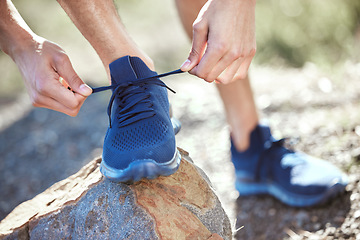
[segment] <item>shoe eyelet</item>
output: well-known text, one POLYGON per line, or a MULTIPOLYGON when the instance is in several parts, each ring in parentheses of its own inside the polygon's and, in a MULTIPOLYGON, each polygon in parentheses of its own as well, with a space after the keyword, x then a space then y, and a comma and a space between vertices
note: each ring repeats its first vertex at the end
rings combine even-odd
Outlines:
POLYGON ((268 142, 267 140, 264 144, 265 149, 269 149, 271 147, 272 143, 272 142, 268 140, 268 142))

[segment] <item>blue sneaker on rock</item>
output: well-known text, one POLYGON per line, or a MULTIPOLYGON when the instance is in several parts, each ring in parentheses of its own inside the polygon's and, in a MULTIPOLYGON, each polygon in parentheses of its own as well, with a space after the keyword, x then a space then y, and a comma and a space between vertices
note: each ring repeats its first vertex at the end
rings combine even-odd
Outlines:
POLYGON ((150 70, 140 58, 136 57, 125 56, 113 62, 109 65, 111 77, 113 92, 108 109, 110 124, 104 141, 102 161, 100 167, 101 173, 108 179, 119 182, 133 182, 138 181, 143 178, 152 179, 160 175, 165 176, 173 174, 178 168, 180 163, 181 157, 176 147, 173 125, 169 115, 169 105, 166 86, 161 80, 156 77, 157 73, 150 70))
POLYGON ((242 152, 237 151, 233 143, 231 144, 232 161, 235 167, 236 173, 236 188, 242 196, 261 194, 270 194, 284 203, 291 206, 300 207, 312 206, 323 203, 335 196, 344 191, 348 181, 347 176, 336 167, 326 161, 311 157, 305 154, 292 151, 283 146, 283 140, 276 141, 272 136, 269 127, 258 125, 252 132, 250 138, 250 145, 248 149, 242 152))

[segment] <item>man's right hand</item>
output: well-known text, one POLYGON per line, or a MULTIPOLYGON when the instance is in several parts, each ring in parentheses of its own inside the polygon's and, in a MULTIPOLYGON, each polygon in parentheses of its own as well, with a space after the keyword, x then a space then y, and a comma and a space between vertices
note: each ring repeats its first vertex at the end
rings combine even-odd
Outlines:
POLYGON ((46 108, 61 112, 71 116, 76 116, 87 96, 92 93, 92 89, 81 80, 74 70, 68 56, 60 46, 41 37, 38 37, 13 53, 12 57, 17 65, 22 75, 33 105, 33 106, 46 108), (59 80, 61 76, 70 86, 71 90, 67 89, 59 80))

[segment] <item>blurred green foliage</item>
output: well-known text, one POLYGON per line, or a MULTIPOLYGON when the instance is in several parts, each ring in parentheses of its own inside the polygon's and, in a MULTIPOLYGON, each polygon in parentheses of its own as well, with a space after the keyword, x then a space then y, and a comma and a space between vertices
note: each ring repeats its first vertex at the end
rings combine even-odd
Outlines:
POLYGON ((256 23, 257 25, 257 53, 255 61, 259 63, 278 63, 288 65, 295 67, 302 67, 305 62, 313 62, 318 65, 327 66, 332 66, 345 60, 350 59, 354 61, 359 61, 360 45, 360 0, 333 0, 329 1, 321 0, 268 0, 266 1, 257 1, 256 23))

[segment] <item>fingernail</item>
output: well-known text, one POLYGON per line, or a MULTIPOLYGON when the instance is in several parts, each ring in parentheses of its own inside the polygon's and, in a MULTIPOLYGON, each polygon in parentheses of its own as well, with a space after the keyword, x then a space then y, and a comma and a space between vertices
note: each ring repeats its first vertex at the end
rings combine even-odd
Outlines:
POLYGON ((82 86, 81 84, 79 88, 80 92, 79 93, 85 96, 89 96, 92 92, 92 89, 86 84, 82 84, 82 86))
POLYGON ((190 70, 189 67, 191 63, 192 62, 188 59, 180 66, 182 67, 180 67, 182 71, 189 71, 190 70))

